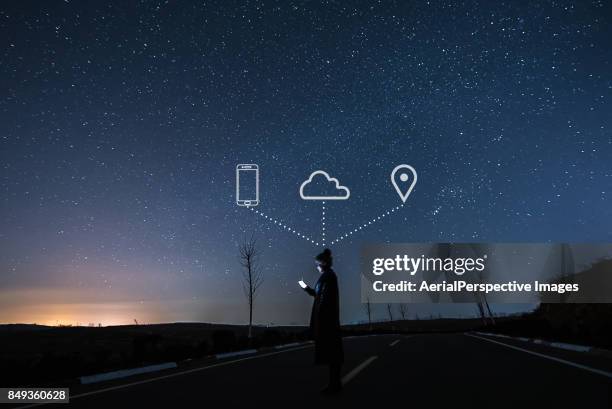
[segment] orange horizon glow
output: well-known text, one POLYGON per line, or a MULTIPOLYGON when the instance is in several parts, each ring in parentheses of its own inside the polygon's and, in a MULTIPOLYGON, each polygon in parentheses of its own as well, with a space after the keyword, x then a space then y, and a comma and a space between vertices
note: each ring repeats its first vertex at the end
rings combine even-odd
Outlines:
MULTIPOLYGON (((87 327, 91 325, 96 326, 133 325, 137 319, 138 324, 154 324, 184 322, 231 323, 239 325, 244 324, 248 318, 242 298, 235 300, 221 300, 210 297, 195 299, 147 299, 128 295, 117 290, 105 293, 93 289, 22 288, 18 289, 0 289, 0 324, 34 324, 50 326, 76 326, 87 327)), ((263 310, 260 316, 266 316, 263 310)))
POLYGON ((98 303, 94 304, 54 304, 23 306, 15 307, 8 311, 2 313, 0 322, 7 323, 31 323, 50 326, 87 326, 100 324, 104 326, 135 324, 134 319, 138 320, 138 323, 145 323, 158 322, 161 317, 157 317, 138 303, 121 303, 103 304, 98 303))
POLYGON ((206 317, 194 317, 193 312, 199 304, 192 300, 148 300, 128 301, 124 299, 106 298, 92 291, 74 291, 62 289, 21 289, 9 291, 0 291, 0 323, 4 324, 15 323, 23 323, 53 326, 91 326, 89 324, 105 326, 134 324, 136 319, 139 324, 150 323, 174 322, 189 320, 200 320, 206 317))

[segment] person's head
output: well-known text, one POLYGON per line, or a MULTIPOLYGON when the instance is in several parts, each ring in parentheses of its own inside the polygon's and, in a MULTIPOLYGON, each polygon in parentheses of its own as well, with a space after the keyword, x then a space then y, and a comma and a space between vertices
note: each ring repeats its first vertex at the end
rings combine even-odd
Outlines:
POLYGON ((331 250, 326 248, 326 249, 315 257, 317 268, 321 273, 331 268, 332 267, 333 261, 331 250))

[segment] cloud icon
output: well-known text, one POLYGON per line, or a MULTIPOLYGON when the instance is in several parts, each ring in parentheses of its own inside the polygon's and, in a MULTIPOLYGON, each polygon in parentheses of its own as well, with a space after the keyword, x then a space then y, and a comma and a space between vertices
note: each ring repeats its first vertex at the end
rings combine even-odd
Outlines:
POLYGON ((350 190, 346 187, 340 185, 338 179, 330 177, 329 174, 322 170, 318 170, 310 174, 308 179, 301 184, 300 189, 300 195, 303 200, 347 200, 350 196, 350 190))

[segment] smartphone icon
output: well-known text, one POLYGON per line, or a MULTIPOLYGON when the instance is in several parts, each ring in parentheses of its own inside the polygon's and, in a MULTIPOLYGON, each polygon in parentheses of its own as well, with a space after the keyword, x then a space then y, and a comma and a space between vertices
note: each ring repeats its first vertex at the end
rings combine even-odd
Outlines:
POLYGON ((236 203, 240 206, 257 206, 259 203, 259 167, 255 164, 238 164, 236 167, 236 203))

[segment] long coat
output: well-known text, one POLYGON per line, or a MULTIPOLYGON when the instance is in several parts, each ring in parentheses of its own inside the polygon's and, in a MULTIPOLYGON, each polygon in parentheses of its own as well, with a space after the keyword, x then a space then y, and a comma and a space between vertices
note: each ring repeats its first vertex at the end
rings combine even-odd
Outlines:
POLYGON ((328 269, 322 273, 316 284, 314 289, 308 287, 306 291, 314 297, 310 323, 310 328, 313 339, 315 342, 315 364, 339 364, 343 362, 344 358, 339 318, 339 297, 338 284, 336 275, 332 269, 328 269))

